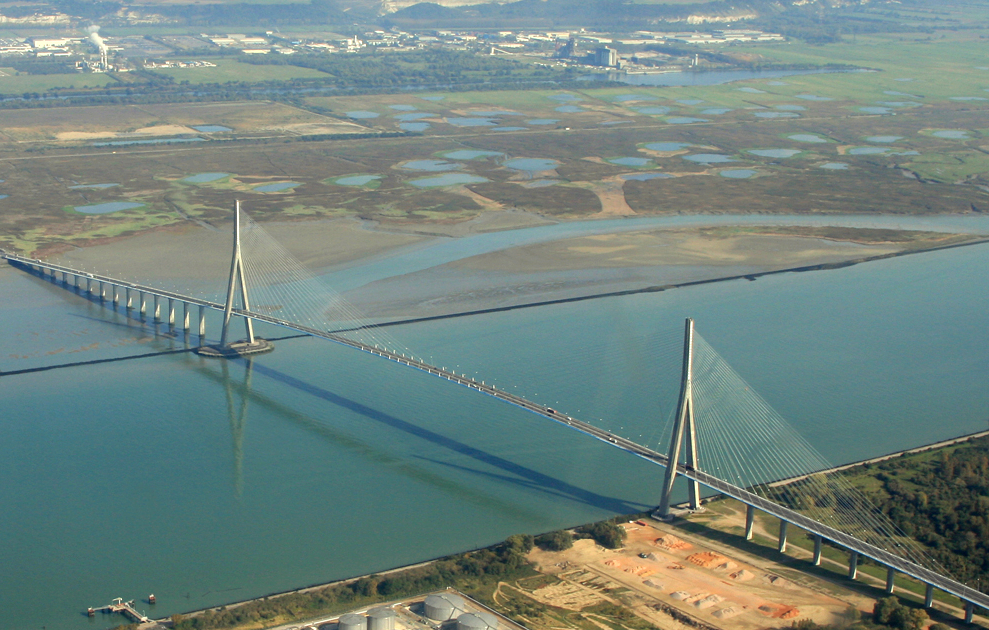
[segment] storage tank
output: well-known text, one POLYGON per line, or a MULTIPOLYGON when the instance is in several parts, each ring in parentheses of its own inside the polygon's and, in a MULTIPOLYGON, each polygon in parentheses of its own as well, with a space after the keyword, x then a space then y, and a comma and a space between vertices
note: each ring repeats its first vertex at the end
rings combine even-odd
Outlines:
POLYGON ((460 615, 457 619, 457 630, 489 630, 489 622, 481 618, 479 615, 484 613, 473 614, 475 613, 467 613, 460 615))
POLYGON ((338 630, 366 630, 367 626, 366 618, 363 615, 350 613, 348 614, 342 615, 338 621, 338 630))
POLYGON ((368 621, 368 630, 394 630, 397 613, 390 607, 383 606, 369 610, 367 615, 368 621))
POLYGON ((463 599, 456 595, 448 593, 441 593, 428 596, 424 602, 424 612, 426 617, 435 621, 443 621, 455 619, 465 610, 465 603, 463 599))
POLYGON ((499 626, 499 622, 497 616, 491 613, 487 612, 477 612, 479 613, 474 613, 478 618, 485 622, 490 630, 498 630, 499 626))

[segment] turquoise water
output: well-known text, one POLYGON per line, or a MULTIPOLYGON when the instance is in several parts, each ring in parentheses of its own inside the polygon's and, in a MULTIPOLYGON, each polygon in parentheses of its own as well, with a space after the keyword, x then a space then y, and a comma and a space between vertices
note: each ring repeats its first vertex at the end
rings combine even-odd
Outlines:
POLYGON ((496 123, 489 118, 456 117, 447 117, 444 121, 455 126, 467 127, 486 126, 494 126, 496 123))
POLYGON ((686 160, 702 164, 723 163, 732 162, 736 160, 727 155, 721 154, 694 154, 692 155, 681 156, 686 160))
POLYGON ((762 94, 766 93, 765 91, 750 87, 743 87, 741 88, 737 88, 736 87, 737 91, 753 94, 762 94))
POLYGON ((674 142, 660 142, 656 143, 650 143, 643 145, 645 149, 660 152, 673 152, 681 150, 692 145, 688 143, 674 142))
POLYGON ((653 179, 665 179, 672 178, 675 176, 665 173, 635 173, 631 174, 625 174, 620 177, 624 180, 645 181, 653 179))
POLYGON ((786 104, 776 105, 775 109, 783 111, 806 111, 806 107, 798 105, 786 104))
POLYGON ((810 101, 823 102, 830 101, 835 100, 830 97, 826 97, 818 95, 810 94, 799 94, 794 96, 801 99, 810 101))
POLYGON ((936 131, 931 134, 936 137, 946 139, 960 139, 964 140, 971 139, 966 130, 942 130, 940 131, 936 131))
POLYGON ((666 119, 666 123, 673 124, 688 124, 704 122, 710 122, 709 120, 705 119, 690 117, 670 117, 666 119))
POLYGON ((430 160, 414 160, 402 163, 399 168, 410 170, 428 171, 439 172, 455 170, 462 168, 464 164, 448 162, 444 160, 430 160))
POLYGON ((394 105, 390 105, 389 108, 394 110, 401 111, 415 111, 417 108, 411 105, 396 104, 394 105))
POLYGON ((644 167, 650 164, 652 162, 648 158, 632 157, 618 157, 616 158, 611 158, 607 159, 608 162, 617 165, 635 167, 644 167))
POLYGON ((576 113, 584 111, 582 107, 577 106, 573 105, 563 105, 555 108, 554 107, 554 111, 565 113, 576 113))
POLYGON ((102 183, 98 184, 86 184, 70 186, 69 189, 105 189, 120 186, 120 184, 116 183, 102 183))
POLYGON ((727 108, 710 108, 699 111, 702 115, 721 115, 730 112, 734 110, 727 108))
POLYGON ((636 111, 642 114, 651 115, 664 115, 669 114, 673 109, 669 107, 657 106, 655 107, 643 107, 635 108, 635 112, 636 111))
MULTIPOLYGON (((182 354, 0 378, 5 421, 1 424, 0 511, 0 592, 20 605, 0 607, 0 627, 65 629, 122 624, 120 619, 85 620, 84 609, 116 597, 159 596, 155 617, 408 563, 501 540, 511 533, 545 531, 655 504, 661 469, 467 389, 320 340, 296 338, 252 362, 219 363, 182 354)), ((509 388, 652 446, 662 446, 664 420, 675 402, 679 340, 684 316, 697 317, 699 333, 808 440, 837 464, 985 428, 989 332, 983 325, 989 245, 891 259, 830 271, 794 274, 396 327, 390 333, 423 357, 509 388)), ((39 279, 8 269, 0 270, 0 319, 7 330, 1 370, 178 348, 184 345, 39 279)), ((720 217, 666 217, 661 220, 567 225, 482 235, 409 253, 424 265, 471 255, 497 245, 596 229, 717 223, 720 217)), ((792 222, 987 230, 989 222, 972 217, 750 217, 742 223, 792 222)), ((365 278, 415 271, 401 255, 349 271, 365 278)))
POLYGON ((508 110, 492 110, 488 111, 484 111, 470 112, 474 115, 484 117, 511 116, 523 116, 523 114, 519 112, 508 110))
POLYGON ((418 120, 424 118, 428 118, 436 115, 428 112, 412 112, 410 113, 400 114, 395 116, 396 119, 402 121, 413 121, 418 120))
POLYGON ((868 142, 879 143, 891 143, 903 139, 903 136, 891 135, 886 135, 884 136, 872 136, 865 138, 868 142))
POLYGON ((584 100, 574 95, 565 93, 561 93, 548 96, 549 99, 561 102, 575 102, 584 100))
POLYGON ((535 172, 548 170, 556 168, 560 163, 554 159, 534 158, 514 158, 505 162, 503 166, 516 170, 535 172))
POLYGON ((192 128, 198 131, 205 133, 216 133, 227 132, 232 131, 232 128, 220 125, 211 124, 209 125, 205 125, 193 126, 192 128))
POLYGON ((768 112, 757 112, 753 115, 760 118, 794 118, 799 117, 799 114, 791 112, 773 111, 768 112))
POLYGON ((892 110, 888 107, 880 107, 867 106, 863 107, 857 107, 858 111, 869 114, 878 114, 883 115, 892 113, 892 110))
POLYGON ((879 155, 887 153, 889 149, 885 147, 856 147, 848 150, 848 155, 879 155))
POLYGON ((641 101, 652 101, 659 100, 655 97, 646 95, 632 94, 628 94, 624 95, 619 95, 614 97, 612 101, 622 103, 626 102, 641 101))
POLYGON ((359 111, 350 111, 346 112, 346 115, 351 118, 358 119, 372 119, 377 118, 381 115, 377 113, 369 111, 357 110, 359 111))
POLYGON ((209 173, 201 173, 183 178, 182 181, 189 183, 207 183, 219 180, 229 176, 229 173, 215 172, 209 173))
POLYGON ((486 182, 488 181, 485 177, 462 173, 446 173, 446 174, 434 177, 412 180, 408 183, 420 188, 428 188, 486 182))
POLYGON ((845 163, 835 162, 830 162, 821 165, 820 168, 830 170, 847 170, 849 165, 845 163))
POLYGON ((278 182, 254 187, 253 192, 260 192, 264 193, 273 192, 278 192, 294 188, 301 185, 300 183, 296 182, 278 182))
POLYGON ((775 158, 790 158, 802 152, 800 150, 792 149, 752 149, 745 152, 762 157, 775 158))
POLYGON ((417 132, 421 132, 425 131, 431 127, 431 123, 421 122, 408 122, 404 123, 400 123, 399 128, 405 131, 417 132))
POLYGON ((787 136, 790 139, 796 141, 810 143, 828 143, 827 139, 821 137, 813 134, 796 134, 787 136))
POLYGON ((552 125, 558 123, 560 119, 532 119, 526 121, 525 120, 526 124, 539 126, 546 125, 552 125))
POLYGON ((747 179, 757 174, 757 171, 749 169, 735 169, 722 171, 719 174, 723 177, 733 179, 747 179))
POLYGON ((87 214, 106 214, 119 211, 142 207, 146 204, 135 202, 130 202, 118 201, 116 202, 108 202, 74 207, 75 211, 87 214))

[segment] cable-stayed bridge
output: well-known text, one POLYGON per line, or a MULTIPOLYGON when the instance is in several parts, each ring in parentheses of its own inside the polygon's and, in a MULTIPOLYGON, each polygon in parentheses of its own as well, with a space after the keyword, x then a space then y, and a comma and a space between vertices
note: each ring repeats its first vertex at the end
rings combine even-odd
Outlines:
POLYGON ((249 218, 243 231, 238 203, 235 220, 233 253, 225 301, 209 296, 192 296, 8 253, 3 255, 9 264, 41 276, 114 309, 121 308, 141 319, 186 331, 188 339, 197 336, 203 356, 232 357, 271 350, 271 344, 254 336, 252 321, 263 322, 327 340, 416 369, 498 399, 578 431, 665 468, 659 516, 669 517, 675 478, 684 477, 688 484, 688 510, 701 510, 701 486, 747 505, 745 537, 751 539, 757 509, 780 519, 779 551, 786 551, 789 523, 806 530, 814 539, 813 564, 820 564, 825 540, 850 552, 848 578, 857 578, 859 555, 887 567, 886 591, 892 594, 897 571, 926 585, 925 605, 932 607, 935 587, 963 601, 966 621, 971 622, 976 609, 989 609, 989 596, 954 579, 915 543, 901 532, 844 479, 824 472, 832 466, 736 374, 694 330, 693 320, 687 320, 683 344, 681 384, 668 452, 661 452, 495 386, 397 350, 400 346, 324 285, 249 218), (219 345, 206 344, 206 313, 213 310, 224 314, 219 345), (238 317, 245 326, 246 339, 227 341, 238 317), (347 322, 348 333, 339 332, 339 322, 347 322), (197 324, 193 332, 193 315, 198 309, 197 324))

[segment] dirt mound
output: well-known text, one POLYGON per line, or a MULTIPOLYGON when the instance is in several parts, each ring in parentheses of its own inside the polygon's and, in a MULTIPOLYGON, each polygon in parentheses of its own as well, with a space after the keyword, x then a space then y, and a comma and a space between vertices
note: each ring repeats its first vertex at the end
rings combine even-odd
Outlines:
POLYGON ((657 539, 653 542, 658 546, 670 550, 686 550, 691 548, 690 544, 671 534, 667 534, 657 539))
POLYGON ((643 584, 650 587, 658 589, 663 589, 664 585, 651 579, 645 579, 643 584))
POLYGON ((694 606, 702 610, 709 608, 725 600, 724 598, 717 595, 712 594, 705 597, 693 603, 694 606))
POLYGON ((735 563, 730 561, 725 562, 720 564, 714 569, 720 571, 733 571, 739 566, 735 563))
POLYGON ((735 607, 729 607, 716 611, 712 614, 715 618, 722 619, 728 619, 736 616, 744 612, 743 609, 735 607))
POLYGON ((782 619, 792 619, 799 616, 799 610, 795 607, 778 604, 764 604, 758 607, 758 610, 764 614, 773 618, 782 619))
POLYGON ((691 594, 685 591, 678 591, 671 594, 671 598, 678 600, 685 600, 691 597, 691 594))
POLYGON ((792 588, 792 583, 785 579, 781 577, 769 574, 765 576, 766 581, 773 586, 780 588, 792 588))
POLYGON ((723 563, 728 559, 721 555, 716 553, 706 551, 706 552, 695 553, 687 557, 688 561, 698 566, 705 568, 709 568, 721 563, 723 563))
POLYGON ((752 579, 756 575, 744 569, 743 570, 730 574, 729 578, 742 582, 752 579))

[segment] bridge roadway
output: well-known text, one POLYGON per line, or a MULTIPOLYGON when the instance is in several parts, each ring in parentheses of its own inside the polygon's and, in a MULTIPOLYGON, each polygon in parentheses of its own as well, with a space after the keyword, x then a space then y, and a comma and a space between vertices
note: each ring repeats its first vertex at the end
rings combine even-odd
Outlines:
MULTIPOLYGON (((825 525, 737 486, 700 471, 677 464, 678 473, 709 488, 774 516, 886 566, 957 597, 968 604, 989 610, 989 596, 892 553, 825 525)), ((340 344, 414 368, 480 392, 562 424, 654 463, 666 467, 669 463, 666 455, 514 394, 500 390, 493 386, 402 354, 379 348, 327 331, 316 329, 262 314, 233 309, 234 314, 301 332, 340 344)), ((225 305, 179 294, 125 282, 109 277, 93 275, 94 279, 222 311, 225 305)), ((80 276, 89 277, 85 272, 5 253, 4 258, 26 265, 36 266, 80 276)))

